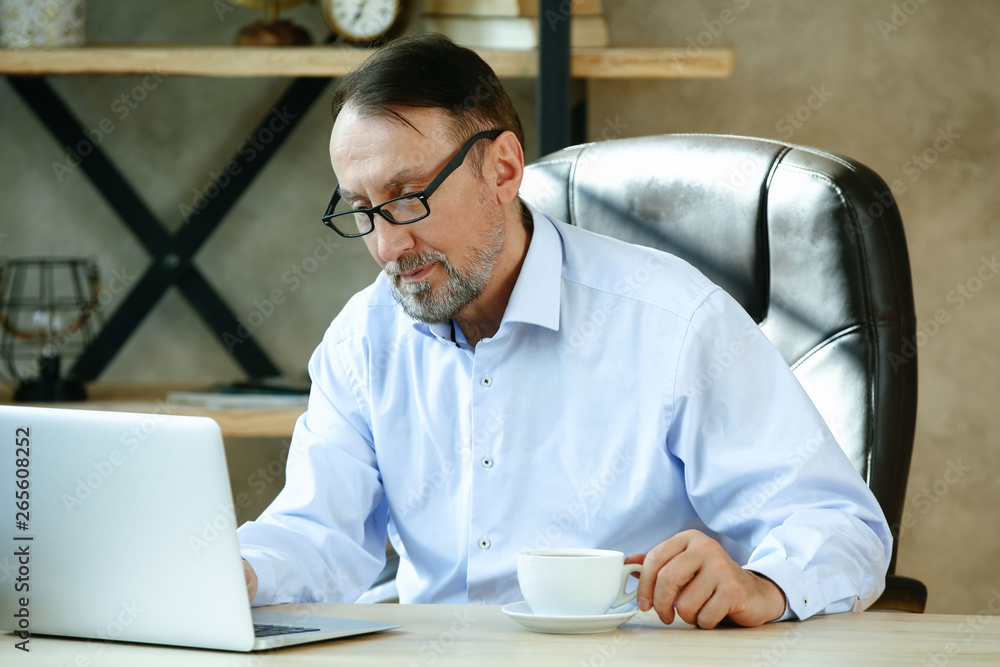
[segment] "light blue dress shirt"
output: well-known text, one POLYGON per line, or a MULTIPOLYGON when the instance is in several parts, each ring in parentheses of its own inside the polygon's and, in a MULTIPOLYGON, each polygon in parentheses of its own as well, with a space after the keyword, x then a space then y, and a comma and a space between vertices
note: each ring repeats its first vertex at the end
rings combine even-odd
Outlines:
POLYGON ((242 553, 259 575, 254 606, 296 601, 356 601, 383 568, 386 534, 401 557, 397 583, 401 602, 500 604, 522 599, 516 579, 516 555, 521 549, 555 546, 591 547, 643 553, 683 529, 697 529, 717 538, 736 562, 773 580, 787 594, 786 618, 864 608, 882 592, 892 539, 881 509, 781 356, 737 303, 684 261, 662 252, 625 243, 552 220, 535 210, 531 243, 498 332, 471 348, 458 327, 417 323, 404 314, 388 290, 384 274, 344 306, 312 356, 309 367, 313 382, 308 409, 295 426, 284 489, 259 518, 239 528, 242 553))

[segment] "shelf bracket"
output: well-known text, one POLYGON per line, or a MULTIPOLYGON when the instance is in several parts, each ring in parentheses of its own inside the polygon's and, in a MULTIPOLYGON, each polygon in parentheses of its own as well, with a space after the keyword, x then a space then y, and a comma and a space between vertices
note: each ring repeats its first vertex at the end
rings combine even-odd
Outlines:
POLYGON ((539 140, 539 156, 543 156, 570 145, 571 127, 570 98, 570 32, 571 12, 564 12, 560 5, 569 6, 564 0, 541 0, 539 7, 539 61, 536 97, 539 140))

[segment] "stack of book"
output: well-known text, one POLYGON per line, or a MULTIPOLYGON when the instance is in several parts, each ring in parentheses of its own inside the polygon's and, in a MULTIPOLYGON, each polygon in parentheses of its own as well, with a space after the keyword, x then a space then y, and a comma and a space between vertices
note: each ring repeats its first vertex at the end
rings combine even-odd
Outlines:
POLYGON ((562 22, 570 21, 570 38, 572 47, 603 47, 609 44, 608 30, 600 0, 562 0, 557 11, 539 16, 539 0, 424 0, 424 27, 427 32, 443 33, 461 45, 476 48, 511 49, 531 49, 539 47, 539 29, 551 29, 562 22))

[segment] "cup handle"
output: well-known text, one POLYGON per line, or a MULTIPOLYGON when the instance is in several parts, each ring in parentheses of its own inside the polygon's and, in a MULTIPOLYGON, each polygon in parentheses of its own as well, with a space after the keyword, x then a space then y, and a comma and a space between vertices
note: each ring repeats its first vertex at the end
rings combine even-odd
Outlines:
POLYGON ((641 572, 642 568, 642 564, 629 564, 624 566, 621 586, 617 597, 611 607, 615 608, 620 606, 635 599, 637 595, 637 589, 629 594, 625 592, 626 587, 632 573, 641 572))

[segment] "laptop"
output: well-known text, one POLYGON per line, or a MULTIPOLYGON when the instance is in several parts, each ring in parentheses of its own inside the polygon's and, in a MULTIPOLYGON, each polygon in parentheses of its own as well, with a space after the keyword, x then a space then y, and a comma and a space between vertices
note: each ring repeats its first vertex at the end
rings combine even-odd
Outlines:
POLYGON ((255 651, 393 629, 399 624, 251 611, 237 538, 235 513, 220 427, 211 418, 11 406, 0 406, 0 499, 5 500, 0 523, 0 628, 15 632, 148 643, 237 651, 255 651))

